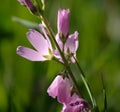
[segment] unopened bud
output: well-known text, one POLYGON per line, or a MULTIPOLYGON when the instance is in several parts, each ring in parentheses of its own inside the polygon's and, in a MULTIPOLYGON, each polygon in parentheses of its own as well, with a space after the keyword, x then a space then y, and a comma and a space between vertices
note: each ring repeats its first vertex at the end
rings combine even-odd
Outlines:
POLYGON ((37 15, 38 13, 37 7, 30 1, 32 0, 19 0, 17 1, 21 3, 19 4, 26 6, 33 14, 37 15))

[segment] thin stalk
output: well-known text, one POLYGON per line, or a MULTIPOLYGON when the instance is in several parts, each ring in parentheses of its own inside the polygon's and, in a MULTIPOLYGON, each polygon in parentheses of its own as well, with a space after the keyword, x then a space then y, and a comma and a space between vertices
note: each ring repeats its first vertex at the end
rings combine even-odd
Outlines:
POLYGON ((73 56, 73 57, 75 60, 78 68, 81 73, 81 75, 80 75, 85 86, 91 100, 93 107, 94 108, 96 108, 96 103, 92 95, 92 93, 88 83, 85 77, 85 75, 83 71, 76 58, 73 56))
POLYGON ((103 112, 107 112, 107 100, 106 89, 103 77, 103 75, 101 76, 103 89, 104 101, 104 107, 103 112))
POLYGON ((64 63, 64 65, 68 71, 69 73, 69 75, 72 80, 75 87, 79 95, 82 97, 82 95, 78 86, 75 78, 73 74, 67 61, 65 57, 63 52, 61 50, 55 38, 55 36, 50 26, 49 25, 48 21, 47 20, 44 16, 43 14, 41 17, 41 18, 45 25, 46 25, 47 29, 55 44, 61 56, 64 63))

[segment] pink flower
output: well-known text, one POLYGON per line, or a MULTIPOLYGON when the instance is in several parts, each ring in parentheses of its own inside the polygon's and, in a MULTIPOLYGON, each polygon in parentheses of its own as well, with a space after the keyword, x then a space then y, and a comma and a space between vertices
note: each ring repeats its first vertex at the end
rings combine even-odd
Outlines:
POLYGON ((57 96, 58 102, 59 102, 63 104, 66 104, 68 101, 68 96, 69 94, 67 93, 70 93, 70 82, 68 78, 66 77, 64 78, 60 75, 58 75, 54 80, 50 86, 49 87, 47 91, 47 92, 49 95, 50 96, 53 98, 56 98, 57 96))
POLYGON ((69 102, 68 103, 63 105, 63 107, 62 112, 89 112, 87 111, 91 110, 91 106, 89 104, 85 99, 81 98, 79 98, 79 96, 75 93, 69 98, 69 102))
POLYGON ((54 98, 58 97, 57 98, 58 102, 64 105, 63 106, 62 112, 86 112, 91 109, 91 107, 87 101, 82 98, 80 98, 75 92, 72 96, 71 93, 71 85, 69 79, 67 77, 63 78, 62 76, 58 75, 54 80, 50 86, 47 91, 49 95, 50 96, 54 98))
POLYGON ((58 30, 58 34, 60 34, 64 35, 65 38, 68 34, 69 30, 69 9, 63 10, 65 9, 61 10, 63 9, 59 9, 58 14, 57 26, 58 30))
MULTIPOLYGON (((65 57, 68 62, 70 62, 74 63, 75 61, 73 57, 73 56, 76 57, 76 52, 78 48, 78 33, 76 30, 74 34, 68 35, 69 31, 69 11, 70 13, 69 9, 60 9, 58 12, 58 22, 57 20, 58 24, 58 32, 56 36, 56 40, 61 50, 64 54, 65 57)), ((61 62, 63 63, 63 61, 59 52, 58 49, 57 49, 53 51, 54 56, 61 62)))
POLYGON ((75 54, 78 48, 78 32, 77 31, 73 34, 69 35, 69 37, 68 37, 64 46, 65 48, 64 47, 65 52, 69 51, 70 53, 75 54))
POLYGON ((41 61, 50 60, 52 58, 51 51, 52 53, 52 48, 50 42, 46 36, 46 38, 41 34, 37 31, 32 29, 33 30, 30 30, 27 34, 28 39, 35 49, 34 51, 33 49, 21 46, 20 45, 17 49, 17 54, 29 60, 34 61, 41 61))
MULTIPOLYGON (((73 62, 74 64, 75 61, 73 57, 73 56, 76 57, 76 52, 78 48, 78 42, 79 44, 78 39, 78 32, 76 31, 75 33, 68 36, 68 38, 67 38, 65 43, 61 40, 58 34, 56 35, 56 39, 58 44, 63 52, 66 58, 69 62, 73 62)), ((60 55, 58 50, 56 49, 54 52, 54 56, 59 59, 60 62, 63 62, 60 55)))

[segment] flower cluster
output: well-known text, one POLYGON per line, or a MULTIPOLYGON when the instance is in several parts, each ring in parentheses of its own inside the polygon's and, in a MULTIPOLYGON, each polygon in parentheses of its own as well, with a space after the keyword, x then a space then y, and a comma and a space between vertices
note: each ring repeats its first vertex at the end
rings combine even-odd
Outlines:
MULTIPOLYGON (((58 13, 57 28, 57 33, 55 37, 55 41, 57 44, 55 48, 53 48, 49 37, 50 37, 49 30, 46 24, 40 24, 39 27, 40 27, 42 32, 39 32, 34 29, 30 29, 28 33, 27 32, 27 37, 29 41, 35 49, 28 48, 23 46, 19 46, 17 49, 17 54, 29 60, 34 61, 43 61, 50 60, 55 58, 59 62, 65 64, 64 61, 65 60, 66 60, 68 64, 70 63, 74 63, 75 61, 76 56, 76 52, 78 48, 78 33, 76 30, 73 34, 69 35, 69 9, 59 9, 58 13), (61 55, 61 51, 64 58, 65 58, 64 60, 62 56, 61 55)), ((62 104, 63 105, 62 112, 87 112, 92 109, 91 108, 91 107, 87 101, 79 96, 75 91, 73 92, 71 88, 74 87, 74 83, 70 83, 73 81, 71 79, 70 81, 69 75, 65 74, 64 75, 57 75, 56 77, 50 86, 47 91, 50 97, 51 96, 53 98, 57 98, 58 102, 62 104)), ((34 6, 30 0, 19 0, 20 3, 24 5, 30 9, 32 9, 34 6)))
POLYGON ((61 76, 62 75, 58 75, 54 80, 50 86, 47 91, 50 96, 54 98, 58 97, 57 98, 58 102, 64 105, 63 106, 62 112, 86 112, 90 110, 91 108, 91 107, 87 101, 82 98, 81 98, 75 93, 72 94, 71 91, 71 86, 72 86, 70 82, 69 78, 61 76))
MULTIPOLYGON (((46 27, 42 24, 39 25, 42 30, 43 35, 39 32, 35 30, 31 29, 27 34, 28 39, 33 46, 36 50, 32 50, 32 49, 21 46, 20 45, 17 49, 17 54, 18 54, 23 57, 29 60, 34 61, 40 61, 51 60, 53 56, 55 58, 56 58, 61 62, 63 62, 59 52, 57 48, 55 49, 53 49, 49 39, 48 34, 46 30, 46 27)), ((65 10, 63 9, 62 11, 61 8, 58 12, 58 33, 56 35, 56 40, 61 50, 64 54, 66 58, 69 62, 75 62, 73 56, 76 56, 76 52, 78 48, 78 33, 76 30, 74 34, 68 35, 69 29, 69 9, 65 10)))

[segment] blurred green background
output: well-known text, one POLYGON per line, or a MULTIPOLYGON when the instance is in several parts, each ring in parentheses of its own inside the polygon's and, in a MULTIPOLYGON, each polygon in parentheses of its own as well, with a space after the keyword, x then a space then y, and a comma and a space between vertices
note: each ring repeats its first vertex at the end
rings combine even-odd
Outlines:
MULTIPOLYGON (((103 106, 103 101, 102 86, 101 75, 103 75, 104 80, 106 88, 108 101, 108 112, 120 112, 120 106, 119 108, 120 98, 120 1, 118 0, 64 0, 48 0, 46 7, 46 15, 56 33, 56 28, 57 12, 59 8, 70 8, 70 33, 73 33, 75 30, 79 31, 79 48, 77 53, 77 57, 81 66, 85 73, 94 95, 101 111, 103 106)), ((48 87, 54 78, 60 71, 63 67, 57 63, 53 61, 49 62, 31 62, 21 57, 16 54, 16 49, 18 45, 31 46, 26 37, 27 28, 17 23, 12 21, 12 17, 15 16, 35 22, 40 23, 39 19, 29 13, 29 11, 18 3, 17 0, 1 0, 0 3, 0 112, 60 112, 62 106, 55 100, 48 96, 46 91, 48 87)), ((81 81, 78 80, 81 87, 84 91, 81 81)), ((87 98, 86 93, 83 92, 87 98)))

